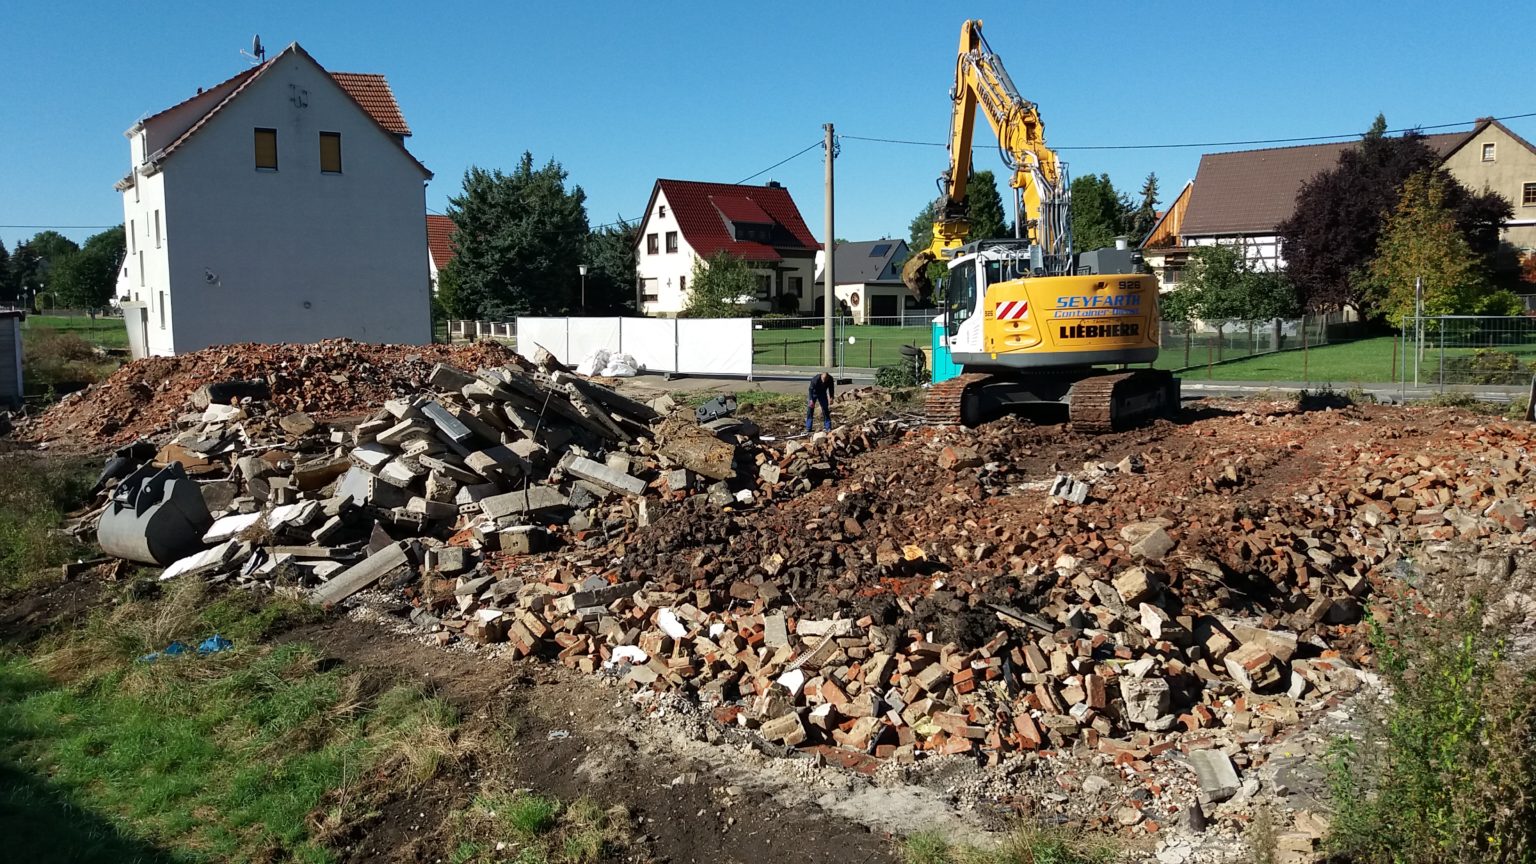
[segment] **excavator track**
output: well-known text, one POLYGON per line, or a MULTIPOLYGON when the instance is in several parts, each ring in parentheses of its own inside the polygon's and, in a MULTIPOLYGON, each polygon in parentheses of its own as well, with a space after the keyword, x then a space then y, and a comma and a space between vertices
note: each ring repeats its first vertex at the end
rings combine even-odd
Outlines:
POLYGON ((1163 370, 1137 370, 1128 372, 1093 376, 1082 379, 1073 385, 1070 397, 1069 417, 1074 430, 1094 434, 1102 434, 1120 430, 1158 416, 1165 416, 1177 407, 1177 385, 1171 374, 1163 370))
POLYGON ((967 391, 979 386, 994 376, 984 373, 966 373, 931 386, 926 396, 924 412, 930 423, 945 425, 973 425, 981 419, 975 416, 967 416, 967 391))

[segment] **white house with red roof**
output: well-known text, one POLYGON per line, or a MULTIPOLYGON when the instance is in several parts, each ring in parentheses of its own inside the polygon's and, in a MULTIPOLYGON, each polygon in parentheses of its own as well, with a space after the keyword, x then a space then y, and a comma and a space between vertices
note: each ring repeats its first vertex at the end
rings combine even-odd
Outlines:
POLYGON ((437 291, 441 272, 454 256, 454 248, 452 240, 455 226, 451 218, 445 215, 427 214, 426 219, 427 240, 429 255, 429 273, 431 288, 434 295, 437 291))
POLYGON ((309 342, 338 336, 376 343, 428 343, 431 339, 428 247, 424 223, 425 183, 433 176, 404 146, 411 132, 383 75, 329 72, 295 42, 274 57, 137 123, 129 129, 131 171, 114 186, 123 195, 127 244, 126 270, 118 288, 135 356, 174 355, 213 345, 247 342, 309 342))
POLYGON ((638 235, 637 266, 639 308, 645 315, 675 316, 687 305, 688 285, 696 259, 708 259, 722 251, 750 263, 758 281, 754 306, 763 311, 809 315, 818 308, 812 291, 817 245, 786 188, 773 181, 761 186, 660 179, 656 182, 638 235))

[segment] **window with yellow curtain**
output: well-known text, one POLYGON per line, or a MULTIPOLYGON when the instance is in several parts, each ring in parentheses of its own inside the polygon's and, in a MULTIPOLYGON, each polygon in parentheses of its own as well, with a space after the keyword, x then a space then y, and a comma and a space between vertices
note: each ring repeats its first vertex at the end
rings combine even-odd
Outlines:
POLYGON ((277 153, 277 130, 268 128, 255 128, 254 143, 255 167, 259 170, 277 170, 278 166, 277 153))
POLYGON ((321 172, 326 173, 341 173, 342 169, 341 154, 341 134, 336 132, 320 132, 319 135, 321 172))

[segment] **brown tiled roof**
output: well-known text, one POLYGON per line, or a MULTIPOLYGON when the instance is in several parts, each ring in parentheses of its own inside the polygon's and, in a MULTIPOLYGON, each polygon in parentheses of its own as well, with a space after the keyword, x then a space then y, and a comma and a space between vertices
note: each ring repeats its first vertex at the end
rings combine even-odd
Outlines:
MULTIPOLYGON (((1305 182, 1321 172, 1336 166, 1340 153, 1358 142, 1349 141, 1313 145, 1207 154, 1202 157, 1180 233, 1184 236, 1225 236, 1245 234, 1271 234, 1294 210, 1296 196, 1305 182)), ((1444 158, 1471 135, 1471 132, 1424 135, 1424 142, 1444 158)))
POLYGON ((440 272, 454 256, 454 249, 452 241, 455 226, 450 216, 429 214, 426 217, 427 236, 430 255, 433 263, 440 272))
POLYGON ((402 115, 394 95, 384 75, 371 73, 353 73, 331 72, 331 76, 384 128, 392 133, 409 136, 411 132, 402 115))

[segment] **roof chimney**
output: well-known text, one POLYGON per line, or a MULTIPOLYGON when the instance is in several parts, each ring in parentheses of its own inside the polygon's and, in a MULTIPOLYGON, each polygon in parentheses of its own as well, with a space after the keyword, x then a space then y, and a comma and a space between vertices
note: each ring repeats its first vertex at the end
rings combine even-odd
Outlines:
POLYGON ((769 188, 783 188, 781 184, 775 180, 771 179, 767 181, 766 186, 769 188))

